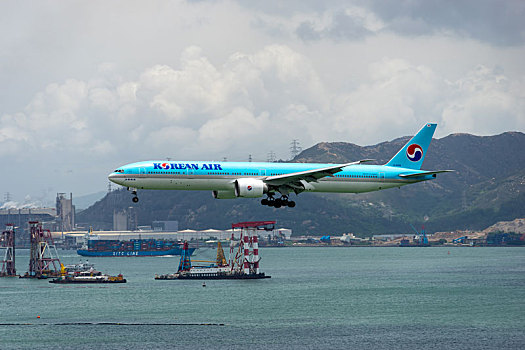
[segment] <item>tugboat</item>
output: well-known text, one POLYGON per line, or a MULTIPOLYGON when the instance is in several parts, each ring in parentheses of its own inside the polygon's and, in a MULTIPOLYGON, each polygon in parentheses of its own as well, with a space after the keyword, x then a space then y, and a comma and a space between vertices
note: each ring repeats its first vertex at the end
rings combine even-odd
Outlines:
POLYGON ((94 283, 127 283, 126 279, 124 279, 122 274, 115 276, 111 276, 95 270, 94 270, 92 266, 89 270, 79 271, 74 272, 70 275, 62 264, 61 272, 61 276, 48 282, 51 283, 65 284, 70 283, 85 283, 89 284, 94 283))

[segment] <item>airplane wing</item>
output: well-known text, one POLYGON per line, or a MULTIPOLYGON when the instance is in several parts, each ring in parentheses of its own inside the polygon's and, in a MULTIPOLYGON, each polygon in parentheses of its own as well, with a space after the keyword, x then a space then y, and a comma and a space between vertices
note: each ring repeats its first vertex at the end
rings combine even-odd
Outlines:
POLYGON ((454 172, 454 170, 440 170, 436 171, 426 171, 414 173, 404 174, 399 174, 400 177, 407 178, 412 178, 421 176, 432 175, 440 173, 450 172, 454 172))
POLYGON ((340 172, 343 168, 348 166, 357 165, 366 162, 374 160, 372 159, 367 159, 359 161, 331 166, 330 167, 320 168, 304 171, 279 175, 265 177, 267 178, 263 181, 269 185, 278 186, 288 185, 294 188, 298 188, 296 186, 302 187, 301 181, 310 182, 315 182, 320 179, 328 176, 332 176, 336 173, 340 172))

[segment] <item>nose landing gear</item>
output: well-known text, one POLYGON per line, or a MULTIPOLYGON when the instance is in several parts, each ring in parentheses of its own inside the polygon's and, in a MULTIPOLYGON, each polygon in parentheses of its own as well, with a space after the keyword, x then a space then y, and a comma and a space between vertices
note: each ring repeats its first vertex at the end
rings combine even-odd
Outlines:
POLYGON ((140 200, 139 199, 137 195, 137 190, 132 188, 129 188, 128 186, 127 190, 130 191, 131 189, 132 196, 133 194, 132 200, 135 204, 136 203, 140 200))

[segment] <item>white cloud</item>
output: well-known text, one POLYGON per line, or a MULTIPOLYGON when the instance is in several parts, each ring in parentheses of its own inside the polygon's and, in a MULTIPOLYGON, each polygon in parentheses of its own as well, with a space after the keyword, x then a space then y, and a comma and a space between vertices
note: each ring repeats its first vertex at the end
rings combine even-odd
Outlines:
POLYGON ((523 81, 517 81, 481 66, 455 82, 448 81, 428 67, 397 58, 386 58, 369 64, 368 79, 356 88, 333 92, 326 88, 330 83, 321 80, 308 58, 283 45, 270 45, 254 53, 235 52, 224 64, 213 65, 199 47, 190 47, 181 54, 181 68, 177 69, 166 65, 155 65, 130 81, 97 77, 85 82, 73 79, 51 84, 35 96, 22 113, 1 116, 0 139, 11 151, 15 145, 19 150, 30 149, 42 158, 57 153, 70 156, 89 149, 91 156, 153 157, 160 155, 178 156, 179 152, 195 157, 242 158, 248 152, 258 152, 257 156, 263 159, 270 150, 285 149, 292 138, 302 139, 304 145, 327 140, 341 140, 364 144, 406 134, 428 121, 443 122, 443 129, 451 132, 463 130, 485 133, 491 130, 503 130, 523 127, 523 81))
POLYGON ((410 37, 438 35, 469 38, 497 45, 506 46, 523 45, 525 38, 523 19, 525 8, 523 1, 513 0, 503 2, 495 0, 482 1, 474 0, 444 2, 440 0, 412 1, 363 1, 333 0, 329 2, 288 1, 278 6, 272 1, 266 1, 256 5, 245 1, 237 1, 240 5, 255 9, 259 19, 258 24, 274 35, 284 35, 296 32, 302 40, 319 40, 327 38, 338 40, 359 40, 386 31, 410 37))
POLYGON ((451 84, 452 93, 449 102, 443 112, 443 122, 445 129, 454 132, 466 131, 480 135, 490 135, 497 131, 501 132, 507 130, 525 130, 525 103, 524 80, 519 81, 511 80, 502 73, 497 73, 480 64, 463 78, 451 84))
POLYGON ((445 82, 426 66, 415 66, 404 60, 385 58, 378 62, 370 63, 369 68, 370 81, 354 90, 337 96, 334 103, 334 120, 336 129, 352 137, 352 142, 360 144, 367 144, 372 138, 377 142, 391 138, 391 134, 403 135, 407 134, 407 125, 412 132, 426 122, 439 120, 439 110, 437 106, 444 103, 443 94, 445 82))
MULTIPOLYGON (((373 3, 354 1, 315 2, 293 1, 274 6, 266 2, 246 2, 222 1, 141 3, 92 1, 89 6, 66 6, 44 1, 28 6, 5 2, 0 5, 0 31, 13 34, 0 36, 0 82, 0 156, 3 163, 20 164, 29 161, 54 175, 35 179, 15 169, 6 182, 12 187, 45 187, 46 182, 67 184, 83 194, 104 188, 107 172, 122 163, 159 157, 244 160, 251 154, 257 160, 265 160, 268 152, 274 151, 278 158, 289 158, 289 141, 297 138, 305 148, 321 141, 345 141, 366 145, 413 133, 426 121, 438 121, 437 137, 453 132, 490 134, 525 129, 525 71, 522 64, 524 52, 520 6, 515 2, 503 8, 517 8, 508 25, 487 34, 480 24, 487 15, 477 11, 466 23, 448 22, 447 9, 439 9, 434 27, 432 13, 426 13, 431 5, 403 2, 400 10, 391 5, 378 9, 373 3), (474 26, 465 34, 457 34, 469 26, 474 26)), ((473 7, 458 5, 460 14, 473 7)))
MULTIPOLYGON (((271 128, 272 123, 267 112, 257 116, 247 109, 242 107, 235 107, 228 113, 216 119, 212 119, 205 123, 199 130, 199 137, 198 141, 203 148, 214 150, 215 158, 222 152, 224 154, 231 154, 232 149, 239 148, 246 156, 254 151, 260 151, 253 147, 244 148, 243 145, 254 145, 258 143, 267 147, 268 138, 267 135, 271 128)), ((238 157, 241 154, 237 153, 238 157)))

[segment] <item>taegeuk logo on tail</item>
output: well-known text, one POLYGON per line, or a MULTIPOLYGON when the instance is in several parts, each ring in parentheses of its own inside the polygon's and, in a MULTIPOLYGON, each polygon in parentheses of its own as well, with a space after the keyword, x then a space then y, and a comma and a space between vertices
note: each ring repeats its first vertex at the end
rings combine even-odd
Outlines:
POLYGON ((420 160, 423 156, 423 152, 422 147, 417 144, 412 144, 407 147, 407 149, 406 154, 408 159, 413 162, 416 162, 420 160))

